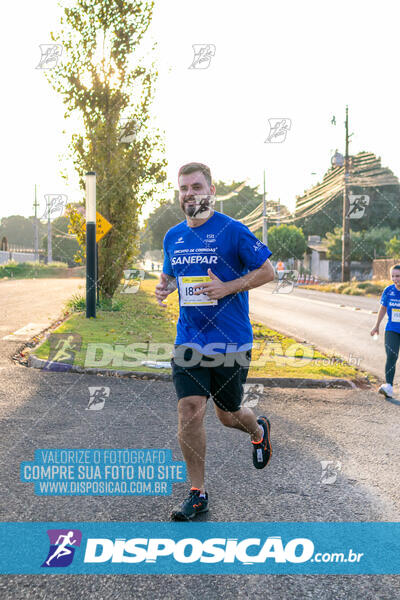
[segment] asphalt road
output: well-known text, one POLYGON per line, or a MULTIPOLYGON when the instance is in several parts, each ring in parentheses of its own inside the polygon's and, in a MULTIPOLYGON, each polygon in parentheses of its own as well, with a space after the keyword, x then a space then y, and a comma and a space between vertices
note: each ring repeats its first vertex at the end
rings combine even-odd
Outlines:
POLYGON ((30 339, 37 333, 48 327, 61 315, 63 304, 75 293, 84 293, 84 280, 80 278, 68 278, 66 279, 38 279, 0 280, 0 365, 7 364, 6 357, 23 342, 30 339))
MULTIPOLYGON (((400 447, 399 442, 400 406, 387 402, 373 391, 269 389, 261 397, 255 412, 268 415, 272 424, 273 457, 265 471, 254 470, 251 460, 251 446, 245 434, 223 428, 216 419, 210 404, 207 413, 207 485, 210 496, 210 511, 201 520, 223 521, 398 521, 400 505, 400 447), (329 485, 321 483, 321 461, 333 461, 338 464, 336 481, 329 485)), ((0 497, 0 520, 5 521, 167 521, 171 509, 187 492, 187 484, 174 484, 172 497, 57 497, 35 496, 32 484, 19 482, 19 462, 32 459, 37 448, 171 448, 174 460, 182 460, 176 434, 176 397, 172 384, 168 382, 122 379, 64 373, 48 373, 12 364, 7 354, 19 345, 16 341, 5 341, 0 347, 2 358, 0 394, 0 497), (102 411, 87 411, 88 386, 109 386, 110 395, 102 411)), ((354 576, 312 575, 190 576, 78 575, 4 576, 0 576, 0 596, 8 600, 63 598, 108 600, 124 597, 149 600, 215 598, 231 599, 253 597, 272 599, 364 600, 400 598, 400 576, 382 575, 354 576)), ((46 322, 51 298, 52 310, 56 312, 55 290, 60 282, 36 282, 35 321, 46 322)), ((6 319, 1 311, 0 323, 4 328, 9 321, 22 326, 32 319, 18 320, 21 308, 9 298, 6 319)))
POLYGON ((353 363, 381 378, 384 377, 385 354, 384 347, 384 329, 386 320, 381 324, 379 338, 375 342, 369 333, 376 321, 376 314, 379 309, 379 298, 334 294, 296 288, 290 293, 273 293, 276 287, 273 282, 250 291, 250 311, 253 318, 283 333, 293 336, 301 341, 315 344, 320 350, 336 354, 353 363))

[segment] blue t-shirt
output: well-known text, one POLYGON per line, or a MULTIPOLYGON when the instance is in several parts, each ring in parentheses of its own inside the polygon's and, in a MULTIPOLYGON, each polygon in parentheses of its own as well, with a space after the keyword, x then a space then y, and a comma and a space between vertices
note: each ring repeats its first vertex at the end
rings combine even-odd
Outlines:
POLYGON ((178 286, 180 314, 177 326, 176 344, 197 348, 202 354, 211 355, 219 352, 228 353, 247 350, 252 347, 253 335, 249 317, 248 291, 228 295, 216 301, 210 301, 204 294, 200 297, 193 295, 193 286, 202 282, 200 276, 209 280, 207 272, 209 268, 222 282, 234 280, 259 267, 271 256, 270 250, 254 236, 246 226, 224 214, 214 211, 213 215, 203 224, 197 227, 188 227, 186 220, 171 228, 166 234, 164 240, 164 257, 163 272, 176 278, 178 286))
POLYGON ((393 283, 392 285, 386 287, 382 294, 380 302, 382 305, 387 307, 387 311, 388 319, 385 330, 392 331, 400 333, 400 292, 393 283))

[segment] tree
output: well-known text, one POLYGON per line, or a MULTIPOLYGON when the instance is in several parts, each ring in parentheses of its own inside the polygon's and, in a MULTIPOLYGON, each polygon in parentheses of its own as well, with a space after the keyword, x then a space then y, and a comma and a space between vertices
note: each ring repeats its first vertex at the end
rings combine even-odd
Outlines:
MULTIPOLYGON (((237 194, 236 194, 231 198, 223 202, 223 212, 229 216, 238 220, 242 219, 257 207, 262 201, 262 195, 257 191, 257 187, 251 187, 247 185, 237 194)), ((239 186, 240 182, 232 182, 230 185, 220 181, 216 183, 216 195, 222 196, 234 190, 239 186)), ((220 203, 217 199, 215 210, 220 210, 220 203)))
MULTIPOLYGON (((368 231, 356 232, 351 232, 350 260, 357 261, 371 261, 377 257, 382 257, 386 256, 386 252, 387 244, 393 235, 393 231, 388 227, 380 227, 368 231)), ((341 260, 342 256, 342 228, 336 227, 333 233, 329 231, 326 235, 328 244, 327 259, 341 260)))
MULTIPOLYGON (((20 215, 14 215, 2 218, 0 228, 0 240, 5 236, 9 244, 26 248, 32 249, 34 244, 34 230, 33 217, 27 218, 20 215)), ((46 230, 46 226, 39 222, 39 237, 40 239, 46 230)))
POLYGON ((165 201, 152 212, 147 219, 140 233, 140 252, 142 257, 148 250, 158 250, 162 249, 164 236, 169 229, 185 219, 184 215, 180 207, 179 200, 179 196, 177 191, 175 191, 174 201, 165 201))
MULTIPOLYGON (((153 211, 146 220, 145 224, 140 233, 140 247, 142 256, 149 250, 154 250, 162 248, 164 236, 169 229, 180 222, 185 218, 180 206, 179 199, 179 192, 175 190, 174 200, 169 202, 164 202, 153 211)), ((238 194, 223 202, 223 209, 224 213, 236 219, 241 219, 255 209, 258 204, 262 201, 262 196, 257 192, 257 188, 253 188, 246 185, 238 194)), ((238 187, 240 182, 233 182, 229 184, 220 181, 216 183, 216 195, 223 195, 227 194, 238 187)), ((215 210, 220 211, 220 202, 216 200, 215 210)))
POLYGON ((143 206, 153 195, 166 177, 166 160, 153 155, 164 150, 160 134, 150 132, 148 121, 157 73, 154 68, 148 69, 138 64, 130 66, 130 55, 138 50, 139 45, 151 22, 154 2, 149 0, 77 0, 73 8, 65 8, 61 23, 63 28, 59 34, 50 33, 53 41, 62 43, 69 60, 46 72, 49 82, 62 96, 67 107, 65 118, 76 112, 82 117, 84 133, 75 133, 70 144, 70 155, 78 172, 81 189, 85 189, 85 172, 94 170, 97 176, 97 210, 114 226, 99 244, 99 283, 103 295, 112 296, 120 281, 123 269, 130 264, 138 250, 138 216, 143 206), (120 142, 124 129, 120 120, 127 118, 137 137, 129 144, 120 142), (135 101, 131 98, 134 89, 135 101))
POLYGON ((301 229, 293 225, 272 226, 268 231, 268 246, 274 257, 284 260, 291 258, 301 259, 303 256, 307 248, 305 237, 301 229))
MULTIPOLYGON (((68 236, 69 224, 69 218, 62 216, 55 219, 52 223, 52 250, 53 260, 56 261, 68 263, 70 267, 76 265, 75 257, 79 250, 79 244, 76 238, 68 236)), ((42 248, 47 251, 47 244, 48 238, 46 234, 42 241, 42 248)))
POLYGON ((386 243, 386 255, 391 258, 399 258, 400 256, 400 239, 397 238, 397 236, 394 236, 390 241, 386 243))

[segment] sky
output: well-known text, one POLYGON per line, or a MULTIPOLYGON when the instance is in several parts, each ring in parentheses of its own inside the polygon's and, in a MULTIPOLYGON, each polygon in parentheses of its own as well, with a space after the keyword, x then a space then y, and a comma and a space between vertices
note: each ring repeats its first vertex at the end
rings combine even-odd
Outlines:
MULTIPOLYGON (((154 40, 158 45, 154 55, 159 71, 152 123, 164 132, 168 165, 168 183, 175 188, 178 168, 186 162, 199 161, 209 165, 214 179, 228 182, 248 179, 249 185, 262 187, 264 168, 266 173, 267 198, 280 201, 293 211, 296 197, 323 178, 335 149, 344 152, 344 129, 345 107, 348 103, 351 138, 350 152, 371 151, 382 158, 382 163, 400 177, 398 144, 400 125, 398 102, 398 29, 400 5, 396 0, 382 0, 379 4, 370 0, 337 0, 331 3, 312 0, 282 0, 278 3, 270 0, 201 0, 156 0, 154 17, 142 50, 148 53, 154 40), (216 52, 206 69, 190 69, 194 54, 192 44, 213 44, 216 52), (269 119, 290 119, 291 127, 282 143, 265 143, 270 132, 269 119), (330 124, 334 114, 337 125, 330 124)), ((34 183, 37 187, 40 211, 44 211, 44 194, 66 194, 69 201, 82 200, 72 163, 66 158, 67 143, 78 121, 65 121, 62 97, 51 88, 38 64, 41 56, 39 45, 51 42, 50 31, 57 31, 62 10, 54 0, 41 0, 37 2, 4 3, 0 40, 3 58, 1 107, 2 163, 2 198, 0 204, 0 217, 16 214, 33 215, 34 183), (61 178, 61 169, 68 173, 67 181, 61 178)), ((157 198, 145 208, 144 217, 156 204, 157 198)))

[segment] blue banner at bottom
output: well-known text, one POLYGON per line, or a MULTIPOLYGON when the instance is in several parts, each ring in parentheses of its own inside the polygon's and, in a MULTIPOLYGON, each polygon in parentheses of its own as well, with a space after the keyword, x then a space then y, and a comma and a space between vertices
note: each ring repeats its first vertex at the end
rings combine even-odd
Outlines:
POLYGON ((400 522, 384 522, 226 522, 176 523, 154 522, 4 522, 0 524, 0 573, 5 574, 265 574, 400 574, 400 522))

